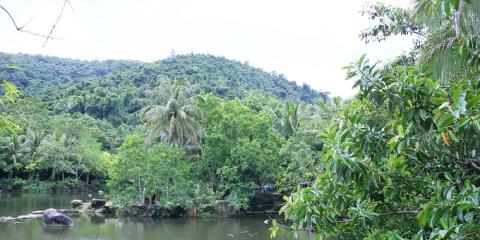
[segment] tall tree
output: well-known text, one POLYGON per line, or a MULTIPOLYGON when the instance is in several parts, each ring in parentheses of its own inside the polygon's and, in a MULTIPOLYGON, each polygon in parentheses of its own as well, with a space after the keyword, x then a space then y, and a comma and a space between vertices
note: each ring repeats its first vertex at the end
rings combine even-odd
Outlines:
POLYGON ((26 150, 26 156, 27 160, 26 169, 28 170, 29 174, 28 180, 32 180, 36 169, 35 165, 40 157, 42 153, 43 149, 42 146, 45 135, 43 131, 38 131, 33 130, 29 127, 27 130, 26 136, 26 140, 25 145, 27 149, 26 150))
POLYGON ((300 103, 290 102, 284 102, 283 108, 279 109, 278 113, 272 110, 270 110, 276 122, 275 129, 281 133, 287 139, 294 135, 300 126, 300 122, 302 117, 302 106, 300 103))
POLYGON ((25 154, 27 151, 26 144, 26 139, 25 135, 20 135, 12 134, 12 135, 4 139, 1 149, 2 155, 1 153, 0 157, 3 161, 5 166, 4 170, 12 174, 15 169, 21 167, 24 162, 25 158, 25 154))
POLYGON ((191 91, 188 86, 177 83, 172 86, 171 93, 164 105, 153 105, 146 108, 143 115, 145 121, 145 125, 148 131, 148 139, 150 142, 159 138, 170 144, 176 144, 184 147, 194 145, 192 146, 198 145, 201 137, 201 128, 197 121, 203 117, 201 110, 195 105, 194 100, 196 97, 191 91))

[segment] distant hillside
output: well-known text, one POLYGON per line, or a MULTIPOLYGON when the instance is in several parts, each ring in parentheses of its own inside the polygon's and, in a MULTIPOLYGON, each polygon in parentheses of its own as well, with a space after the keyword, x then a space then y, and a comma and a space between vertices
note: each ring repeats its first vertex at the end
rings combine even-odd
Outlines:
POLYGON ((298 86, 295 82, 289 81, 281 74, 268 73, 244 63, 210 55, 202 54, 179 55, 152 63, 146 63, 138 61, 115 60, 97 61, 85 61, 70 59, 37 55, 0 53, 0 60, 1 76, 19 87, 24 95, 41 99, 50 109, 56 113, 68 111, 87 113, 97 118, 107 119, 115 125, 122 123, 131 123, 135 121, 131 115, 144 107, 144 92, 156 86, 160 78, 180 79, 189 81, 200 86, 203 91, 230 98, 243 97, 250 91, 255 90, 276 98, 298 100, 308 102, 321 97, 326 97, 326 93, 313 90, 307 85, 298 86), (5 69, 5 66, 15 65, 23 70, 5 69))

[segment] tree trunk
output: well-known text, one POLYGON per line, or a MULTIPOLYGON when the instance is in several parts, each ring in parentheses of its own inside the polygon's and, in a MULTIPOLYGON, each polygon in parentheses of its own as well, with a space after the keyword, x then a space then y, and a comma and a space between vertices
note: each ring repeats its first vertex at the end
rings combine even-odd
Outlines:
POLYGON ((56 173, 56 169, 54 168, 52 168, 52 173, 50 177, 50 180, 55 180, 56 173))
POLYGON ((66 180, 65 179, 64 172, 62 172, 62 181, 66 180))

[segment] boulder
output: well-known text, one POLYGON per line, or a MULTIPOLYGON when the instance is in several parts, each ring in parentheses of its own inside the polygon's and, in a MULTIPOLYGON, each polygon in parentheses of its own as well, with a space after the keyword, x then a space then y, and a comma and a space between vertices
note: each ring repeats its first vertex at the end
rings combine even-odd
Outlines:
POLYGON ((9 216, 1 216, 0 218, 0 222, 6 222, 18 220, 16 218, 9 216))
POLYGON ((19 219, 23 219, 21 220, 30 219, 40 218, 43 216, 40 214, 28 214, 24 215, 21 215, 16 218, 19 219))
POLYGON ((55 209, 51 208, 49 209, 48 209, 43 212, 43 216, 44 224, 47 226, 73 226, 73 220, 69 217, 58 211, 55 209))
POLYGON ((81 205, 81 210, 86 210, 91 208, 91 202, 85 202, 85 203, 81 205))
POLYGON ((98 191, 98 195, 102 196, 103 194, 104 196, 104 191, 100 190, 98 191))
POLYGON ((91 203, 91 207, 97 209, 102 207, 105 206, 105 205, 107 201, 104 199, 92 199, 91 203))
POLYGON ((38 214, 42 215, 44 211, 42 210, 38 210, 36 211, 32 211, 31 214, 38 214))
POLYGON ((70 203, 72 206, 74 208, 80 207, 83 203, 82 200, 76 199, 72 200, 70 203))

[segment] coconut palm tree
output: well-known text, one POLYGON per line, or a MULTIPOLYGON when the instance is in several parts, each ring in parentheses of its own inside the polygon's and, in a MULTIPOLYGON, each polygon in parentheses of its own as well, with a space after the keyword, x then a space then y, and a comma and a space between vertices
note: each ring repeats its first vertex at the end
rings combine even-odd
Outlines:
POLYGON ((441 0, 437 1, 425 0, 415 0, 415 18, 418 23, 423 24, 427 27, 429 34, 422 49, 420 61, 429 63, 434 73, 444 82, 461 77, 468 77, 479 72, 480 58, 480 1, 452 0, 441 0))
POLYGON ((76 150, 77 138, 63 134, 58 138, 55 134, 51 134, 46 136, 42 141, 42 149, 43 153, 41 157, 40 164, 42 168, 47 169, 51 169, 50 179, 53 180, 55 179, 58 172, 61 172, 63 177, 65 172, 73 172, 72 164, 72 160, 76 155, 76 150))
POLYGON ((300 122, 303 113, 301 104, 292 102, 285 102, 282 108, 278 112, 278 113, 270 109, 270 111, 275 120, 275 129, 283 135, 287 139, 294 135, 297 131, 300 126, 300 122))
POLYGON ((35 172, 35 165, 37 161, 45 148, 42 147, 44 142, 45 136, 44 132, 40 131, 35 131, 28 127, 26 135, 26 140, 25 145, 27 149, 26 154, 27 160, 27 164, 26 168, 29 172, 29 177, 27 178, 31 181, 35 172))
POLYGON ((144 110, 143 117, 145 121, 145 125, 148 131, 148 141, 150 142, 158 138, 170 144, 177 144, 184 147, 198 145, 201 137, 201 130, 198 121, 199 119, 203 118, 202 111, 193 103, 196 96, 192 96, 191 87, 176 83, 172 87, 170 96, 164 105, 153 105, 148 107, 144 110))
POLYGON ((26 135, 19 135, 13 134, 9 137, 5 138, 0 149, 1 152, 0 157, 4 162, 7 167, 4 169, 13 174, 13 169, 20 167, 25 159, 25 155, 28 150, 26 146, 26 135))

